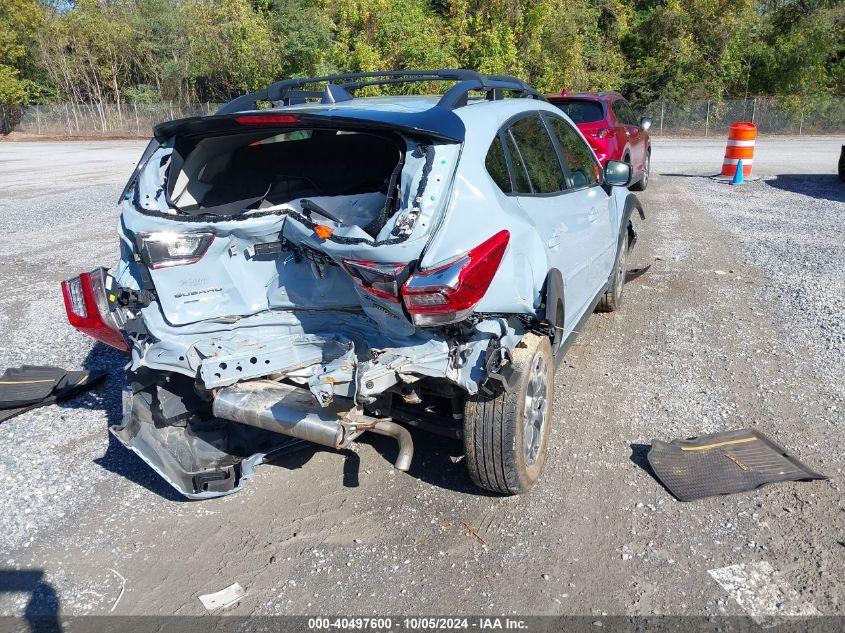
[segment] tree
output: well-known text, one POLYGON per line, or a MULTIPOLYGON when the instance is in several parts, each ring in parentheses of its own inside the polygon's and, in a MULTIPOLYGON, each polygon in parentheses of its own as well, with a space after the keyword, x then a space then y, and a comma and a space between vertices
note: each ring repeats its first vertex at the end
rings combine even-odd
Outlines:
POLYGON ((31 58, 31 49, 32 39, 42 20, 43 11, 35 0, 4 0, 0 5, 0 104, 22 104, 27 102, 30 97, 38 94, 40 86, 32 79, 38 76, 38 70, 31 58))
MULTIPOLYGON (((683 101, 698 97, 709 99, 748 94, 841 95, 845 89, 845 4, 840 0, 83 0, 64 2, 43 0, 0 0, 0 103, 23 103, 54 97, 97 104, 158 100, 224 100, 287 76, 322 75, 330 72, 455 66, 520 76, 543 91, 617 89, 641 105, 659 98, 683 101)), ((424 90, 430 86, 382 87, 388 92, 424 90)))

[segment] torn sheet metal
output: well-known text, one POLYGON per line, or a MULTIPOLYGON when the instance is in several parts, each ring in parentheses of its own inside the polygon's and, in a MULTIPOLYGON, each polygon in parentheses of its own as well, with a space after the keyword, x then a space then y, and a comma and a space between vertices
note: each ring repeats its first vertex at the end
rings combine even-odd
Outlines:
POLYGON ((284 373, 318 364, 340 357, 353 349, 352 342, 308 334, 257 340, 246 335, 206 339, 196 342, 193 346, 203 359, 200 366, 200 375, 206 387, 211 388, 233 384, 238 381, 265 376, 272 373, 284 373))

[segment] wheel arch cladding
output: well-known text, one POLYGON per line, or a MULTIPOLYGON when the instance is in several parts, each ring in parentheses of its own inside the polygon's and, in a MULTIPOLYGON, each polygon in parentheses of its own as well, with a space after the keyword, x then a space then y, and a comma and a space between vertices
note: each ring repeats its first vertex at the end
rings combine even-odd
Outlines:
POLYGON ((637 196, 632 193, 628 193, 625 200, 621 220, 619 226, 618 246, 620 248, 625 231, 629 232, 629 250, 632 249, 637 238, 632 226, 630 226, 630 219, 635 210, 643 222, 646 218, 643 207, 637 196))
POLYGON ((565 305, 565 293, 562 275, 558 269, 552 267, 547 274, 543 289, 543 301, 544 307, 543 314, 539 315, 550 323, 556 326, 564 327, 563 317, 565 305))

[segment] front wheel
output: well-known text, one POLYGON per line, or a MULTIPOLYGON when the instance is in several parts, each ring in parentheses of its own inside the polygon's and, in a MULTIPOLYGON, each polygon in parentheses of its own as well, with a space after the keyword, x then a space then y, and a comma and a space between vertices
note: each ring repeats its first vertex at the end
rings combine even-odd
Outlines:
POLYGON ((546 337, 529 333, 524 336, 512 353, 514 383, 510 392, 502 392, 494 397, 477 394, 467 399, 464 418, 464 444, 469 474, 476 485, 487 490, 506 495, 527 493, 539 478, 546 459, 551 426, 554 368, 550 340, 546 337))

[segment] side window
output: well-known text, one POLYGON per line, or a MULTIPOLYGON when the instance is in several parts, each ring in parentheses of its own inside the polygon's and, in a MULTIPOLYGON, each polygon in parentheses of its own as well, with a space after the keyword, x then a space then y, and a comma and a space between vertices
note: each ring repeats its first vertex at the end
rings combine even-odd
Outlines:
POLYGON ((514 193, 531 193, 532 189, 528 177, 527 172, 521 152, 515 143, 510 130, 507 130, 504 134, 506 141, 507 149, 512 161, 515 188, 514 193))
POLYGON ((488 151, 485 161, 485 165, 489 174, 494 181, 503 192, 508 193, 513 191, 504 150, 499 136, 497 136, 488 151))
POLYGON ((533 193, 553 193, 561 191, 566 187, 561 167, 553 145, 545 126, 539 116, 533 115, 516 121, 510 128, 511 135, 520 153, 533 188, 533 193))
POLYGON ((638 123, 637 117, 629 103, 623 99, 619 99, 613 103, 613 107, 619 119, 623 124, 636 126, 638 123))
POLYGON ((567 123, 560 119, 553 117, 549 117, 550 126, 561 148, 571 176, 573 188, 581 188, 599 184, 600 171, 587 144, 581 138, 567 123))

